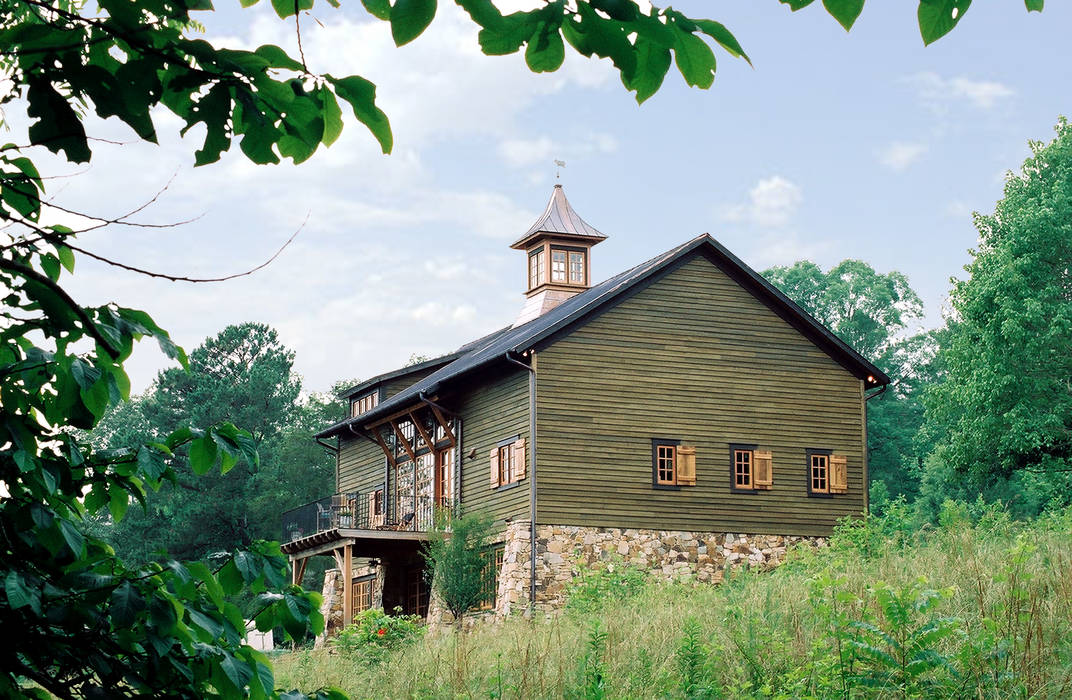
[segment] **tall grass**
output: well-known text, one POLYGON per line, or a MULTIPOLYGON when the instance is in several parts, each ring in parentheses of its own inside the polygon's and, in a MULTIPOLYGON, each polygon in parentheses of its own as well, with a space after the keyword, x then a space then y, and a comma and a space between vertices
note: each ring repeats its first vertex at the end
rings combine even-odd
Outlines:
MULTIPOLYGON (((921 530, 895 508, 882 517, 842 525, 825 550, 794 550, 784 565, 771 573, 736 571, 719 586, 647 583, 609 597, 599 605, 578 605, 561 615, 530 622, 519 618, 478 626, 466 639, 464 674, 455 673, 455 639, 448 633, 427 635, 376 664, 339 650, 301 651, 276 658, 277 684, 307 690, 337 685, 355 698, 1000 698, 1072 698, 1072 510, 1049 514, 1029 523, 1014 523, 1001 511, 948 504, 939 527, 921 530)), ((598 572, 586 572, 580 595, 589 595, 598 572)), ((605 574, 619 580, 621 571, 605 574)))

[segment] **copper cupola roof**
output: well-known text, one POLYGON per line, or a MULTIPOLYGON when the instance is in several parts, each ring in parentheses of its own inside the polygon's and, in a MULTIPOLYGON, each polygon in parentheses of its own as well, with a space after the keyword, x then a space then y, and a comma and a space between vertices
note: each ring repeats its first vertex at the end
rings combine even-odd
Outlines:
POLYGON ((543 235, 584 240, 592 244, 605 240, 607 236, 585 222, 575 211, 569 203, 560 184, 555 184, 551 197, 544 212, 522 237, 509 247, 516 249, 523 249, 535 238, 543 235))

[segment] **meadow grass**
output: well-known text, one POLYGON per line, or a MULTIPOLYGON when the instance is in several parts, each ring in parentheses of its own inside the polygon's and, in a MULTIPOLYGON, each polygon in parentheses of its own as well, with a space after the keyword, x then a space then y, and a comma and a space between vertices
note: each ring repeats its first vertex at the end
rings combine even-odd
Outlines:
MULTIPOLYGON (((823 550, 792 550, 785 564, 770 572, 738 570, 717 586, 678 582, 634 586, 597 604, 577 605, 560 614, 531 621, 519 617, 480 625, 457 638, 447 630, 422 636, 384 657, 333 648, 287 653, 276 657, 277 686, 310 691, 330 685, 357 698, 1072 698, 1072 510, 1057 512, 1028 523, 1013 522, 996 508, 974 516, 950 505, 939 528, 918 528, 899 513, 842 526, 823 550)), ((587 574, 614 576, 612 567, 587 574)))

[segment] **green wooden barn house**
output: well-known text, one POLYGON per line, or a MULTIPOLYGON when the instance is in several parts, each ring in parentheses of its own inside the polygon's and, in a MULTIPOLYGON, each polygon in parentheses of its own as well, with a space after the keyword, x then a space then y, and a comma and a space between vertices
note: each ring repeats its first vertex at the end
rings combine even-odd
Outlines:
POLYGON ((890 379, 707 234, 700 236, 596 285, 591 281, 591 249, 607 237, 580 219, 557 184, 544 214, 511 246, 527 256, 527 298, 515 323, 450 354, 375 377, 348 390, 350 415, 315 436, 337 455, 337 494, 284 515, 284 545, 299 581, 310 555, 335 555, 342 620, 371 605, 426 616, 430 598, 419 550, 439 508, 488 511, 502 524, 498 544, 487 558, 496 575, 486 606, 500 616, 533 605, 539 609, 556 607, 577 563, 618 558, 663 576, 689 575, 702 581, 719 581, 725 568, 742 563, 773 566, 791 542, 826 537, 838 519, 867 509, 866 398, 890 379))

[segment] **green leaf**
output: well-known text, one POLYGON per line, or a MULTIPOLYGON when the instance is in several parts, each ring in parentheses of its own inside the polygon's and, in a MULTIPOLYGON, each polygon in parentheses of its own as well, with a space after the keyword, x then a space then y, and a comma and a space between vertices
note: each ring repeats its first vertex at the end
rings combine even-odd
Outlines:
POLYGON ((23 607, 30 607, 38 616, 42 612, 40 604, 40 592, 36 588, 32 588, 26 585, 21 575, 15 571, 10 571, 5 579, 5 590, 8 603, 12 609, 19 609, 23 607))
POLYGON ((119 629, 128 628, 133 624, 138 613, 147 607, 140 592, 129 581, 125 581, 112 592, 110 599, 110 613, 113 622, 113 626, 119 629))
POLYGON ((61 266, 57 257, 51 254, 43 254, 40 259, 40 264, 44 272, 51 280, 56 281, 59 279, 61 266))
POLYGON ((146 477, 150 483, 157 481, 163 475, 167 468, 162 455, 158 450, 146 445, 144 445, 139 448, 137 455, 137 463, 139 472, 146 477))
POLYGON ((206 435, 202 437, 194 440, 191 444, 189 454, 189 459, 191 468, 196 475, 203 475, 212 469, 215 464, 217 455, 217 446, 215 441, 211 435, 206 435))
POLYGON ((811 4, 815 0, 780 0, 783 4, 787 4, 793 12, 797 11, 811 4))
POLYGON ((311 9, 313 6, 313 0, 271 0, 273 8, 281 19, 285 19, 294 16, 297 12, 311 9))
POLYGON ((525 55, 526 62, 532 72, 553 72, 561 66, 564 60, 564 45, 559 29, 559 25, 545 22, 540 22, 534 35, 528 42, 525 55))
POLYGON ((960 20, 971 4, 971 0, 920 0, 917 14, 920 31, 925 45, 929 45, 952 30, 960 20))
POLYGON ((849 31, 860 14, 864 5, 864 0, 823 0, 823 4, 827 11, 832 16, 843 26, 846 31, 849 31))
POLYGON ((358 76, 351 76, 340 79, 336 79, 326 76, 333 85, 337 95, 347 101, 351 106, 355 115, 372 133, 379 142, 384 154, 390 153, 393 146, 393 138, 387 116, 375 105, 376 85, 358 76))
POLYGON ((64 245, 57 245, 57 254, 62 265, 68 272, 73 274, 75 266, 75 258, 72 250, 68 247, 64 245))
POLYGON ((670 50, 652 41, 637 39, 637 66, 634 77, 627 81, 623 75, 623 82, 627 88, 635 91, 637 102, 642 103, 658 91, 671 64, 671 57, 670 50))
POLYGON ((191 624, 201 633, 197 635, 204 641, 209 642, 217 640, 223 632, 223 624, 212 616, 201 612, 193 608, 187 608, 186 612, 190 619, 191 624))
POLYGON ((70 162, 77 163, 89 162, 91 154, 81 120, 68 101, 47 80, 31 78, 28 82, 26 97, 28 102, 27 115, 38 120, 29 126, 28 134, 32 143, 44 145, 49 151, 58 154, 62 151, 70 162))
MULTIPOLYGON (((709 36, 725 50, 732 55, 744 59, 751 65, 751 61, 734 35, 722 24, 715 21, 704 19, 693 19, 694 23, 699 27, 701 31, 709 36)), ((860 0, 862 6, 863 0, 860 0)))
POLYGON ((58 523, 60 532, 67 546, 77 559, 85 555, 85 537, 75 526, 71 521, 59 518, 58 523))
POLYGON ((1044 4, 1044 0, 1025 0, 1026 9, 1029 11, 1042 12, 1044 4))
POLYGON ((708 45, 701 38, 683 30, 678 30, 675 34, 674 59, 687 84, 705 89, 711 86, 713 82, 716 66, 714 54, 708 45))
POLYGON ((228 595, 234 595, 241 591, 244 585, 242 573, 239 570, 233 558, 219 570, 217 578, 224 591, 228 595))
POLYGON ((110 495, 108 504, 110 513, 114 522, 117 523, 121 521, 125 514, 129 506, 129 494, 122 488, 115 487, 110 490, 110 495))
POLYGON ((342 113, 335 95, 325 88, 318 89, 318 95, 322 105, 323 133, 323 142, 325 146, 331 146, 337 139, 341 133, 343 126, 342 113))
POLYGON ((397 46, 405 45, 415 39, 429 26, 435 15, 437 7, 437 0, 396 0, 390 11, 390 17, 392 36, 397 46))
POLYGON ((385 21, 390 20, 391 14, 391 9, 389 0, 361 0, 363 5, 368 12, 376 18, 385 21))

